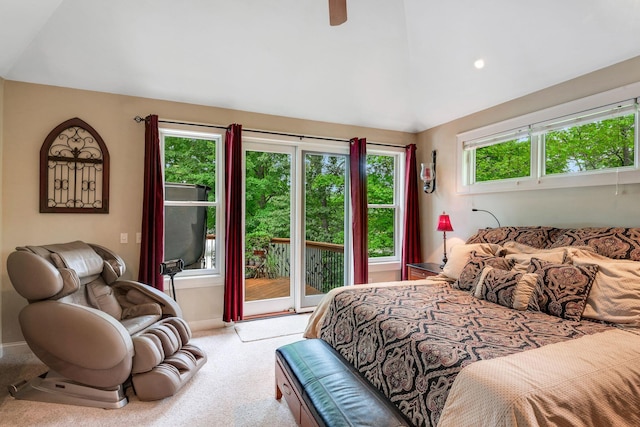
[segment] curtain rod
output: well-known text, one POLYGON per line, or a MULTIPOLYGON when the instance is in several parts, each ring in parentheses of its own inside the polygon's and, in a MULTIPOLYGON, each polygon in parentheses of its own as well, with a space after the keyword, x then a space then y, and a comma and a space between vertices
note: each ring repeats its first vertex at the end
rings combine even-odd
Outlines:
MULTIPOLYGON (((283 136, 299 138, 300 140, 305 139, 321 140, 350 143, 351 140, 326 137, 309 136, 298 134, 287 133, 254 129, 243 129, 243 131, 259 133, 263 134, 283 136)), ((159 124, 160 123, 195 126, 228 130, 228 126, 215 125, 198 123, 177 121, 162 119, 158 119, 159 124)), ((390 144, 367 142, 367 145, 383 146, 397 148, 403 148, 403 146, 390 144)), ((133 119, 138 123, 144 122, 146 120, 140 116, 137 116, 133 119)))

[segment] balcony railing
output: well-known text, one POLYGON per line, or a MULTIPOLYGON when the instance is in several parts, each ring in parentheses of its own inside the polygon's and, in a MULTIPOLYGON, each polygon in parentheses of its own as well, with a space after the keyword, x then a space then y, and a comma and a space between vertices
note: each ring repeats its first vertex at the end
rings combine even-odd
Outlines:
MULTIPOLYGON (((306 285, 310 286, 321 293, 326 293, 332 289, 345 284, 344 260, 344 245, 311 241, 305 241, 305 277, 306 285)), ((268 278, 290 277, 291 265, 291 249, 290 238, 273 238, 270 243, 261 273, 268 278)), ((209 234, 206 241, 205 262, 205 268, 212 268, 215 262, 215 235, 209 234)))
MULTIPOLYGON (((321 242, 305 241, 305 277, 306 285, 310 286, 322 293, 327 293, 330 289, 345 285, 344 272, 344 245, 321 242)), ((271 263, 267 271, 270 276, 277 277, 290 277, 290 238, 273 238, 269 246, 267 263, 271 263)))

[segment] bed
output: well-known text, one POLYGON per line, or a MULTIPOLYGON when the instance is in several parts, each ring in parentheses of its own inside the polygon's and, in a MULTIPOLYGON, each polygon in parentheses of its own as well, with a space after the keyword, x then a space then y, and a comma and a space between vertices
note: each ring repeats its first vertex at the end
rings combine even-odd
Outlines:
POLYGON ((480 230, 464 244, 454 247, 442 274, 430 279, 339 288, 331 291, 313 313, 304 338, 321 338, 334 348, 416 426, 433 426, 640 425, 640 228, 592 228, 564 229, 549 227, 501 227, 480 230))

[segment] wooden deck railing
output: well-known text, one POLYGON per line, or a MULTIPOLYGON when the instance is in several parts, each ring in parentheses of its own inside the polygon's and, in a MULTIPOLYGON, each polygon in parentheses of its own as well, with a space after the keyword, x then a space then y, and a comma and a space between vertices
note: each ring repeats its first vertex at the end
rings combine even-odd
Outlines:
MULTIPOLYGON (((344 274, 344 245, 312 241, 305 241, 305 277, 306 285, 310 286, 324 294, 333 288, 345 285, 344 274)), ((283 273, 282 276, 289 274, 290 268, 290 239, 286 238, 273 238, 270 245, 269 254, 274 257, 277 268, 278 274, 283 273)))
MULTIPOLYGON (((344 258, 344 245, 312 241, 305 241, 305 275, 306 285, 310 286, 324 294, 333 288, 345 285, 344 258)), ((290 277, 291 244, 289 238, 273 238, 270 243, 266 262, 268 264, 264 270, 270 278, 284 277, 290 277)), ((215 235, 207 235, 205 258, 206 268, 211 268, 215 261, 215 235)))

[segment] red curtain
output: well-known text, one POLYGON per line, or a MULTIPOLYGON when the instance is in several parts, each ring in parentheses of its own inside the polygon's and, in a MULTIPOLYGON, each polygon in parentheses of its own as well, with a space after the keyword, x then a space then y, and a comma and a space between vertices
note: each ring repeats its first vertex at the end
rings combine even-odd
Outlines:
POLYGON ((354 284, 363 284, 368 282, 368 216, 367 193, 366 156, 366 139, 354 138, 350 140, 350 182, 352 214, 353 253, 354 261, 354 284))
POLYGON ((231 322, 243 319, 243 281, 244 271, 242 247, 242 184, 242 153, 241 138, 242 126, 238 124, 231 124, 226 132, 225 143, 225 184, 226 214, 225 253, 226 258, 225 269, 225 284, 223 322, 231 322))
POLYGON ((405 190, 406 203, 404 221, 404 232, 402 248, 402 258, 401 277, 403 281, 408 279, 406 263, 417 263, 421 262, 420 225, 418 190, 418 173, 416 167, 416 144, 411 144, 406 147, 405 190))
POLYGON ((163 278, 160 272, 160 265, 163 261, 164 253, 164 206, 163 183, 161 157, 157 115, 151 115, 145 118, 145 144, 144 167, 144 183, 142 229, 142 236, 138 280, 162 291, 164 290, 163 278))

